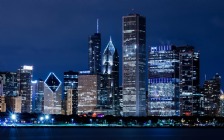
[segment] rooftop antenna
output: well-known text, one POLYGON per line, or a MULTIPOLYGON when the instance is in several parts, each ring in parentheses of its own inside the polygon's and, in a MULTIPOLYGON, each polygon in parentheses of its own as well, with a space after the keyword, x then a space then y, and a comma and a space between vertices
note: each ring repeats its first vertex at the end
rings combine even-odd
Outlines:
POLYGON ((111 35, 110 37, 110 42, 112 42, 111 35))
POLYGON ((205 75, 205 82, 206 80, 206 73, 205 75))
POLYGON ((97 33, 99 33, 99 19, 97 17, 97 33))

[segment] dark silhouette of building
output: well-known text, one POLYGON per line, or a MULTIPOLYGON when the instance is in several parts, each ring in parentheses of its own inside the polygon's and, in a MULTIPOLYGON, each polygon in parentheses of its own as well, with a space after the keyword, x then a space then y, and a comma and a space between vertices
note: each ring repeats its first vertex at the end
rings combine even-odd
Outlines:
POLYGON ((220 93, 221 87, 221 77, 217 72, 216 74, 212 79, 208 80, 205 81, 203 86, 204 102, 204 115, 207 116, 219 116, 220 103, 220 99, 221 91, 220 93))
POLYGON ((200 69, 199 52, 196 52, 192 46, 182 46, 177 48, 179 59, 179 77, 180 83, 179 81, 180 100, 180 116, 194 116, 201 115, 197 113, 201 111, 196 110, 201 108, 199 107, 200 108, 194 106, 194 94, 195 94, 199 93, 200 79, 200 73, 199 75, 200 69))

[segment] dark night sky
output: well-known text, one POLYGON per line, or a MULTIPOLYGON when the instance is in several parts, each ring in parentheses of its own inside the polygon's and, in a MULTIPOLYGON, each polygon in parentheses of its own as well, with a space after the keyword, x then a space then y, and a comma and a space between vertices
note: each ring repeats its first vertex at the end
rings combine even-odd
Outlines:
POLYGON ((110 34, 115 46, 119 51, 121 57, 122 21, 122 16, 127 15, 134 9, 134 13, 139 13, 147 18, 147 46, 168 45, 172 44, 181 45, 189 44, 194 46, 201 52, 201 81, 204 81, 204 75, 207 74, 207 78, 210 78, 217 72, 224 77, 224 61, 222 55, 224 51, 224 0, 110 0, 19 0, 0 0, 0 71, 16 71, 20 66, 25 64, 34 66, 34 79, 40 78, 45 79, 49 72, 53 71, 61 80, 64 71, 72 70, 76 71, 83 70, 87 70, 88 46, 88 36, 96 32, 96 19, 99 18, 100 24, 100 31, 102 34, 102 49, 106 48, 110 34))

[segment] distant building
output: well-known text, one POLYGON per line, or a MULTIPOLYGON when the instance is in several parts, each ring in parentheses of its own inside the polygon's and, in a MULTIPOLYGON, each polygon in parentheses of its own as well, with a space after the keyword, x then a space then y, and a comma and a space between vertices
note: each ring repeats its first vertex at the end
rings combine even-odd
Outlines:
POLYGON ((97 97, 100 90, 100 77, 99 75, 81 74, 83 75, 79 75, 78 80, 78 114, 90 114, 94 113, 95 110, 97 105, 97 97))
POLYGON ((18 68, 17 75, 18 89, 18 93, 22 98, 21 112, 24 113, 31 113, 32 109, 32 102, 31 98, 32 100, 31 84, 32 76, 33 66, 22 66, 19 70, 18 68))
POLYGON ((66 115, 72 115, 77 114, 78 108, 78 97, 77 93, 78 94, 76 89, 69 89, 67 90, 66 103, 66 115))
POLYGON ((8 96, 18 96, 17 81, 17 73, 13 72, 0 72, 0 79, 2 79, 3 91, 2 90, 3 94, 3 95, 8 96))
POLYGON ((32 112, 35 113, 44 113, 44 81, 42 80, 34 80, 36 81, 31 81, 32 85, 32 112))
POLYGON ((1 96, 5 95, 3 93, 3 76, 2 78, 0 74, 0 96, 1 96))
POLYGON ((102 95, 100 98, 100 102, 99 104, 103 107, 108 109, 112 109, 114 111, 114 115, 120 115, 119 102, 119 58, 117 50, 114 46, 112 42, 112 41, 111 37, 110 40, 105 49, 103 53, 102 62, 102 66, 103 86, 103 90, 101 91, 102 95))
POLYGON ((224 96, 223 91, 221 95, 220 93, 220 113, 219 113, 221 117, 224 117, 224 96))
POLYGON ((21 113, 22 98, 21 96, 15 96, 17 97, 11 96, 6 96, 5 99, 6 104, 6 108, 7 112, 17 113, 21 113))
POLYGON ((205 81, 203 87, 204 101, 204 110, 205 116, 219 116, 220 104, 220 99, 221 91, 220 93, 221 87, 221 77, 217 72, 216 74, 212 79, 208 80, 205 81))
POLYGON ((93 74, 101 73, 101 34, 97 32, 98 33, 95 33, 89 37, 89 48, 88 53, 89 53, 88 57, 89 63, 89 69, 92 75, 93 74))
POLYGON ((123 95, 122 86, 120 86, 119 89, 119 94, 118 98, 119 102, 118 111, 121 113, 119 113, 122 117, 123 115, 123 95))
POLYGON ((6 105, 5 100, 5 96, 0 96, 0 112, 6 112, 6 105))
POLYGON ((179 111, 179 92, 178 90, 179 84, 178 57, 175 46, 159 46, 155 47, 150 47, 148 62, 148 98, 149 96, 148 103, 148 115, 151 116, 179 116, 180 112, 179 111))
POLYGON ((123 54, 122 57, 123 62, 122 63, 122 72, 123 80, 122 78, 123 94, 123 115, 126 116, 146 116, 146 18, 138 14, 129 14, 128 16, 124 16, 122 19, 122 50, 123 54))
POLYGON ((78 100, 78 74, 79 74, 78 72, 68 71, 69 72, 64 72, 64 92, 63 103, 64 101, 63 105, 64 105, 63 109, 65 110, 65 114, 68 115, 77 114, 78 100), (67 108, 68 107, 70 108, 67 108))
POLYGON ((194 112, 199 112, 201 111, 196 111, 194 105, 194 94, 195 94, 199 93, 200 79, 200 64, 199 53, 194 50, 194 47, 190 46, 180 46, 182 47, 177 47, 177 49, 179 57, 179 78, 180 82, 179 82, 180 102, 180 116, 197 116, 201 114, 194 114, 194 112))
POLYGON ((44 83, 44 114, 61 114, 62 112, 61 113, 62 96, 62 84, 61 82, 54 73, 51 72, 46 79, 44 83))

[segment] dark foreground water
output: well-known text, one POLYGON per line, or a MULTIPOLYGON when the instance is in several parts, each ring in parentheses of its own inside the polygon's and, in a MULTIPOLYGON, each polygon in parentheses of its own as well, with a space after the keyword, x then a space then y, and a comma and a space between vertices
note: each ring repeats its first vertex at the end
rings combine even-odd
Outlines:
POLYGON ((0 140, 93 140, 97 139, 98 140, 210 140, 214 140, 217 138, 224 139, 224 128, 0 128, 0 140))

